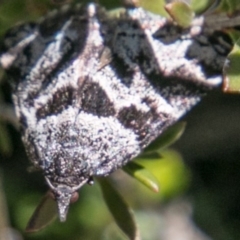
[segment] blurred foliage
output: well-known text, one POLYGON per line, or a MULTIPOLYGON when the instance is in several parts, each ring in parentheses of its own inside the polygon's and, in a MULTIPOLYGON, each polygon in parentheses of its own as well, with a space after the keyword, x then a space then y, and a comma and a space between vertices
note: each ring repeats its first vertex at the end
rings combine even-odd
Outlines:
POLYGON ((215 0, 200 0, 202 1, 196 0, 192 0, 191 2, 191 6, 195 12, 199 13, 204 12, 207 8, 213 4, 214 1, 215 3, 215 0))
POLYGON ((138 240, 139 238, 139 234, 133 212, 123 199, 109 182, 106 178, 99 178, 98 181, 100 184, 103 196, 106 203, 116 222, 119 227, 126 235, 130 240, 138 240))
POLYGON ((180 26, 184 28, 190 27, 190 26, 195 15, 190 5, 184 2, 176 1, 177 2, 173 2, 166 5, 165 8, 166 10, 174 21, 180 26))
MULTIPOLYGON (((13 127, 0 122, 0 169, 2 173, 3 188, 0 188, 0 197, 6 195, 8 211, 0 204, 0 213, 10 227, 18 231, 23 239, 60 239, 92 239, 115 240, 127 239, 118 230, 112 219, 102 198, 100 185, 96 184, 92 187, 84 186, 80 191, 80 198, 78 202, 70 207, 67 222, 63 224, 56 221, 41 232, 30 234, 25 233, 26 226, 39 201, 48 189, 40 172, 32 174, 27 172, 28 162, 18 133, 13 127)), ((128 166, 125 170, 145 185, 159 185, 159 193, 155 193, 134 181, 121 171, 114 173, 112 177, 112 185, 116 185, 124 198, 134 210, 137 224, 140 224, 139 230, 144 240, 157 240, 164 239, 160 232, 164 230, 163 220, 164 212, 173 199, 177 199, 188 192, 191 187, 197 208, 196 214, 198 221, 210 235, 219 240, 236 239, 239 233, 224 228, 218 208, 213 206, 217 200, 209 193, 198 191, 194 194, 194 186, 190 186, 191 181, 197 174, 190 171, 179 153, 170 149, 164 149, 154 155, 141 155, 133 164, 128 166), (201 216, 205 211, 212 216, 204 217, 210 221, 208 226, 201 216), (157 224, 153 230, 154 222, 150 221, 151 217, 157 224), (214 235, 216 228, 219 233, 214 235)), ((31 21, 46 13, 51 9, 58 7, 59 1, 41 0, 0 0, 0 35, 3 35, 8 28, 22 21, 31 21)), ((117 207, 110 204, 122 202, 122 198, 115 191, 108 182, 99 181, 101 186, 105 185, 103 195, 108 195, 106 202, 116 220, 121 212, 117 207)), ((166 16, 167 14, 163 7, 166 2, 158 0, 149 1, 145 0, 140 0, 140 5, 153 12, 166 16)), ((239 2, 235 0, 224 0, 217 7, 222 10, 232 13, 239 9, 239 2)), ((168 146, 182 134, 182 127, 179 132, 174 132, 173 136, 165 136, 165 140, 160 139, 154 147, 154 152, 159 149, 161 144, 168 146)), ((191 6, 196 12, 202 12, 215 1, 206 0, 198 1, 193 0, 191 6)), ((2 83, 3 93, 0 97, 0 104, 6 101, 10 101, 9 87, 2 83)), ((109 9, 121 6, 121 1, 101 0, 100 3, 109 9)), ((38 216, 36 226, 42 226, 47 221, 38 216)), ((126 208, 126 214, 119 217, 131 215, 131 210, 126 208)), ((231 227, 236 226, 236 221, 231 227)), ((135 223, 129 224, 134 227, 135 223)), ((215 192, 213 187, 211 193, 215 192)), ((51 202, 46 203, 51 206, 51 202)), ((152 190, 157 189, 153 186, 152 190)))
POLYGON ((144 0, 140 0, 138 1, 139 5, 140 6, 147 10, 157 14, 159 14, 163 16, 167 16, 167 15, 164 9, 165 3, 165 1, 163 0, 154 0, 148 1, 144 0))
POLYGON ((43 229, 53 222, 57 217, 58 212, 57 209, 56 203, 52 197, 51 196, 50 192, 48 192, 42 199, 38 206, 34 212, 31 218, 28 223, 26 228, 26 232, 30 233, 39 231, 43 229))
POLYGON ((163 200, 170 199, 180 194, 188 188, 189 182, 191 178, 190 173, 185 165, 181 156, 178 152, 170 149, 166 149, 168 150, 161 151, 158 159, 155 158, 151 160, 151 158, 141 158, 141 156, 137 158, 136 162, 141 165, 145 168, 149 170, 155 176, 159 183, 160 187, 158 197, 163 200))
POLYGON ((157 151, 162 150, 170 146, 181 137, 186 127, 186 123, 184 122, 178 122, 172 126, 166 131, 161 134, 161 136, 160 136, 148 146, 145 149, 144 153, 159 152, 157 151))
MULTIPOLYGON (((135 163, 137 162, 131 161, 133 162, 129 162, 125 167, 124 165, 123 170, 131 176, 136 179, 147 187, 151 190, 155 192, 159 192, 159 185, 157 180, 155 176, 149 171, 144 167, 139 164, 135 163)), ((156 159, 152 160, 155 161, 156 159)), ((151 160, 150 158, 149 160, 151 160)))
MULTIPOLYGON (((4 122, 2 120, 0 116, 0 152, 7 155, 11 153, 12 149, 10 137, 7 129, 4 122)), ((0 90, 0 105, 4 103, 4 100, 2 95, 1 88, 0 90)), ((0 69, 0 83, 1 85, 1 80, 3 77, 3 73, 0 69)))
POLYGON ((228 56, 228 63, 225 67, 224 71, 225 75, 224 82, 224 91, 229 92, 240 92, 240 70, 239 66, 240 58, 240 39, 238 39, 235 43, 233 48, 229 55, 228 56))
POLYGON ((0 122, 0 150, 3 154, 10 154, 12 150, 11 147, 11 141, 9 135, 9 134, 5 125, 5 124, 0 122))
POLYGON ((240 2, 237 0, 222 0, 219 5, 219 9, 228 13, 229 14, 235 14, 233 13, 237 11, 240 10, 240 2))

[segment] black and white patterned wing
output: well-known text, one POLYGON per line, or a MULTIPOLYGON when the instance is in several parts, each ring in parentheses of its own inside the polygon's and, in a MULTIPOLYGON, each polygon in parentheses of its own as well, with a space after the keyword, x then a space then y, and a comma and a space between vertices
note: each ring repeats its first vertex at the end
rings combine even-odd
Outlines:
POLYGON ((41 169, 58 202, 60 219, 65 220, 70 199, 74 192, 94 176, 107 175, 125 164, 137 155, 169 126, 175 122, 198 102, 207 90, 219 86, 222 80, 221 72, 226 56, 232 47, 221 35, 203 34, 201 19, 196 19, 189 29, 182 29, 162 17, 147 12, 140 8, 128 9, 119 17, 112 18, 101 8, 94 4, 90 4, 86 7, 64 8, 58 12, 51 13, 36 24, 25 24, 10 31, 5 38, 0 57, 0 63, 13 79, 13 98, 16 112, 21 125, 23 141, 29 157, 35 166, 41 169))

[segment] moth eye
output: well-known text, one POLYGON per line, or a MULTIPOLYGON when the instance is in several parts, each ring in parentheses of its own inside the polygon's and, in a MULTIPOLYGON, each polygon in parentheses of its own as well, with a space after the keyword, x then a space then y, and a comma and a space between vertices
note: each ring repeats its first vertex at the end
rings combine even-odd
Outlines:
MULTIPOLYGON (((78 201, 79 197, 79 193, 77 192, 73 192, 70 200, 70 203, 76 203, 74 202, 78 201)), ((48 194, 48 196, 54 200, 56 200, 56 198, 54 194, 50 189, 47 194, 48 194)))
POLYGON ((70 200, 70 203, 75 203, 77 201, 79 197, 79 193, 78 192, 74 192, 74 194, 73 192, 70 200))

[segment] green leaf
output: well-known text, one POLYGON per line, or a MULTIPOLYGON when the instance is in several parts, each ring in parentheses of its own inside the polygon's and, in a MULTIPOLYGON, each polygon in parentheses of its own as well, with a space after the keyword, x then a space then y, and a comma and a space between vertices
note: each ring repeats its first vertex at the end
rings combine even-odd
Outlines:
POLYGON ((240 4, 239 0, 222 0, 220 6, 219 5, 219 10, 226 12, 229 14, 233 14, 237 11, 240 10, 240 4))
POLYGON ((144 153, 155 152, 163 149, 171 145, 180 138, 184 131, 186 126, 186 123, 184 122, 179 122, 170 127, 164 132, 154 141, 144 150, 144 153))
POLYGON ((176 151, 172 150, 168 148, 168 149, 161 151, 161 156, 158 160, 149 158, 150 159, 144 158, 138 158, 135 160, 139 164, 148 169, 156 178, 159 183, 160 187, 159 193, 162 198, 166 199, 171 198, 186 190, 189 184, 190 180, 190 173, 185 165, 183 160, 180 154, 176 151))
POLYGON ((47 193, 42 199, 41 201, 34 212, 28 223, 25 231, 29 233, 32 232, 36 232, 41 230, 50 224, 54 220, 56 219, 57 215, 57 207, 56 203, 50 195, 50 193, 47 193))
POLYGON ((158 192, 159 190, 158 180, 156 178, 153 174, 144 167, 139 164, 135 162, 130 162, 125 166, 124 165, 123 170, 131 176, 143 184, 151 190, 155 192, 158 192))
POLYGON ((176 23, 180 26, 186 28, 190 26, 194 17, 194 13, 190 6, 184 2, 177 1, 167 4, 165 7, 165 9, 176 23))
POLYGON ((206 11, 211 8, 215 9, 215 7, 219 1, 220 0, 200 0, 202 1, 196 0, 192 0, 191 3, 191 8, 196 12, 199 14, 200 12, 200 14, 205 12, 206 11))
POLYGON ((165 1, 163 0, 150 0, 152 1, 146 0, 138 0, 138 5, 146 10, 150 11, 156 14, 158 14, 162 16, 167 16, 166 12, 164 10, 165 1))
POLYGON ((127 205, 123 199, 119 194, 112 186, 106 178, 98 178, 98 181, 100 184, 103 196, 106 204, 111 213, 120 229, 127 235, 130 240, 136 240, 140 239, 139 234, 139 232, 137 228, 132 210, 127 205))
POLYGON ((236 41, 232 50, 228 56, 228 59, 229 61, 226 66, 225 64, 224 70, 224 74, 223 89, 225 92, 240 92, 240 39, 236 41))

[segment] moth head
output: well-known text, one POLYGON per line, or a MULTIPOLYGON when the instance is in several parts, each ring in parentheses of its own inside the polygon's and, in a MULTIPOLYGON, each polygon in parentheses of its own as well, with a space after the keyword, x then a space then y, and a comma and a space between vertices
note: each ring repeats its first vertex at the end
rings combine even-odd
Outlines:
POLYGON ((83 185, 87 182, 87 180, 82 182, 82 183, 77 186, 72 187, 65 184, 57 184, 53 185, 47 177, 45 177, 47 182, 51 189, 58 206, 58 210, 59 220, 62 222, 66 221, 66 219, 70 203, 73 202, 75 202, 78 197, 78 195, 77 190, 83 185))

